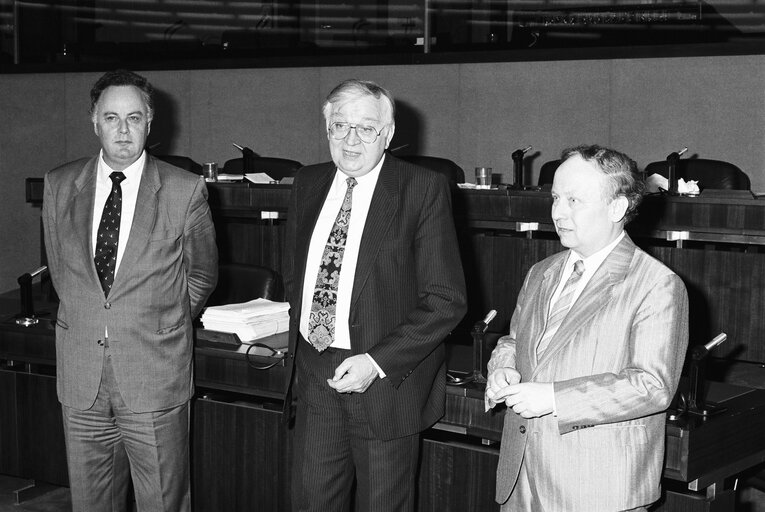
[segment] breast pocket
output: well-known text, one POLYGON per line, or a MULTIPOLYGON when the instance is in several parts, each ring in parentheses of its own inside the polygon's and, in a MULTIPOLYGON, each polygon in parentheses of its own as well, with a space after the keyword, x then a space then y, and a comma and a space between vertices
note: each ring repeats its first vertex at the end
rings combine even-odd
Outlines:
POLYGON ((572 433, 577 439, 581 446, 588 449, 603 449, 604 446, 615 447, 620 447, 637 446, 646 444, 648 440, 647 433, 645 425, 599 425, 593 427, 581 429, 572 433))
POLYGON ((165 230, 153 232, 149 238, 147 248, 149 252, 149 258, 153 263, 162 262, 167 263, 175 260, 179 258, 181 254, 182 231, 178 230, 165 230))

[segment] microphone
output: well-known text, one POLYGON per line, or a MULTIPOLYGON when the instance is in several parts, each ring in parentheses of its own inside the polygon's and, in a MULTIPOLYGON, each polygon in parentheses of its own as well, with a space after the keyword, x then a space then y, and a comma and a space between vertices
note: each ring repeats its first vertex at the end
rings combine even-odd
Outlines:
POLYGON ((710 351, 724 342, 727 338, 727 333, 720 333, 714 338, 705 344, 695 346, 692 352, 692 356, 693 360, 698 361, 702 359, 707 356, 710 351))
POLYGON ((32 282, 33 278, 39 275, 49 268, 45 265, 39 267, 31 272, 23 274, 16 279, 19 286, 21 309, 21 313, 16 318, 17 325, 29 326, 38 323, 38 318, 35 316, 33 300, 32 282))
POLYGON ((488 324, 495 318, 497 314, 497 310, 491 309, 486 315, 483 320, 476 323, 474 327, 474 331, 482 333, 486 332, 488 328, 488 324))
POLYGON ((678 195, 678 183, 676 177, 676 166, 679 159, 681 155, 685 153, 689 149, 686 147, 677 152, 673 152, 668 155, 666 159, 668 164, 668 193, 671 195, 678 195))
POLYGON ((667 159, 676 158, 678 158, 684 154, 688 149, 688 147, 685 147, 679 151, 671 153, 672 154, 668 155, 667 159))
POLYGON ((513 161, 514 177, 514 183, 513 188, 518 189, 523 189, 523 157, 525 153, 532 149, 531 144, 525 148, 521 149, 518 149, 511 154, 511 157, 513 161))
POLYGON ((232 145, 243 153, 243 174, 254 172, 254 159, 256 155, 253 150, 248 147, 242 146, 234 142, 232 145))
POLYGON ((523 155, 532 149, 532 148, 531 144, 525 148, 521 149, 518 149, 512 153, 512 158, 522 157, 523 155))
POLYGON ((704 368, 700 361, 705 358, 711 350, 719 345, 727 339, 727 334, 721 333, 706 344, 695 346, 692 351, 689 369, 689 389, 685 406, 688 413, 703 416, 707 416, 721 412, 726 409, 723 407, 715 406, 711 404, 705 404, 703 393, 704 368))

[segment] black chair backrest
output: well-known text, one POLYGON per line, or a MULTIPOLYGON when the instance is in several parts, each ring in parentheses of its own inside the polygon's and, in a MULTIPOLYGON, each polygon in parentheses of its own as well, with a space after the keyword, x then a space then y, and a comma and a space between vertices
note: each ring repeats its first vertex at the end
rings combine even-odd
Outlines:
POLYGON ((553 182, 555 172, 561 163, 560 159, 545 162, 541 167, 538 182, 538 186, 551 185, 553 182))
POLYGON ((465 177, 463 169, 454 162, 446 158, 418 155, 396 155, 396 157, 416 165, 438 172, 447 176, 453 183, 465 183, 465 177))
MULTIPOLYGON (((748 175, 735 165, 731 163, 717 160, 692 158, 694 159, 678 159, 676 170, 676 177, 686 181, 693 180, 697 181, 700 189, 750 190, 751 185, 748 175)), ((644 170, 646 178, 656 173, 668 178, 668 164, 666 160, 649 163, 644 170)))
MULTIPOLYGON (((303 166, 300 162, 290 159, 271 157, 264 157, 256 156, 253 160, 253 168, 247 172, 260 173, 265 173, 275 180, 280 180, 286 177, 293 177, 299 169, 303 166)), ((223 170, 224 173, 233 174, 243 174, 243 158, 236 158, 226 161, 223 170)))
POLYGON ((154 155, 155 157, 172 165, 200 175, 203 174, 202 165, 196 162, 189 157, 177 155, 154 155))
POLYGON ((245 302, 259 298, 263 298, 276 301, 284 301, 284 288, 280 274, 273 269, 261 266, 231 263, 220 263, 219 268, 218 284, 207 302, 208 306, 245 302))

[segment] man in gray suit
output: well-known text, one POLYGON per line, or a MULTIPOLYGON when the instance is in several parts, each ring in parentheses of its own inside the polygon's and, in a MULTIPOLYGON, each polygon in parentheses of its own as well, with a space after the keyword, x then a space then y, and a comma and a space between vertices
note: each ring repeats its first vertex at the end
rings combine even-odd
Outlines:
POLYGON ((46 174, 43 209, 44 237, 52 280, 60 300, 56 324, 57 390, 63 413, 73 511, 124 511, 130 474, 139 511, 190 511, 189 440, 189 401, 193 393, 192 356, 192 320, 200 311, 217 282, 217 250, 204 179, 153 158, 143 150, 153 117, 152 87, 143 76, 121 70, 104 74, 91 89, 91 120, 102 147, 99 155, 66 164, 46 174))
POLYGON ((668 268, 635 246, 623 227, 636 213, 643 189, 634 161, 619 152, 596 146, 583 146, 566 151, 554 177, 552 217, 562 244, 569 249, 533 265, 525 280, 511 321, 509 334, 500 339, 489 361, 486 399, 489 407, 503 401, 507 406, 497 473, 497 500, 505 511, 556 512, 611 512, 644 509, 659 498, 665 439, 665 411, 675 393, 686 353, 688 332, 688 297, 682 280, 668 268))

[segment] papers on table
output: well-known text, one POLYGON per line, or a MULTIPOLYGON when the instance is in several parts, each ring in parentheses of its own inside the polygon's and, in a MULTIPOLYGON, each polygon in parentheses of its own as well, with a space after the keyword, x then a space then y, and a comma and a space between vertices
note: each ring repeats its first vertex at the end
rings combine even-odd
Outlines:
POLYGON ((289 322, 289 302, 276 302, 261 298, 244 303, 231 304, 219 306, 213 306, 206 308, 201 317, 202 324, 205 329, 236 334, 242 343, 247 343, 279 333, 287 331, 289 322))
POLYGON ((275 180, 265 173, 245 173, 245 178, 249 181, 256 184, 269 184, 275 182, 275 180))
MULTIPOLYGON (((646 178, 647 192, 650 193, 654 193, 669 189, 669 184, 668 179, 655 172, 654 174, 646 178)), ((678 193, 685 194, 695 195, 700 193, 698 182, 694 180, 690 180, 686 182, 683 178, 678 178, 678 193)))
POLYGON ((217 179, 219 182, 223 182, 240 181, 245 178, 243 174, 218 173, 217 179))

